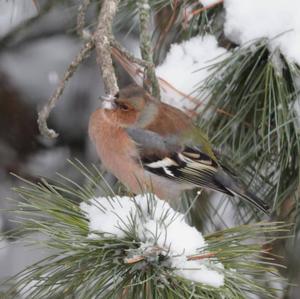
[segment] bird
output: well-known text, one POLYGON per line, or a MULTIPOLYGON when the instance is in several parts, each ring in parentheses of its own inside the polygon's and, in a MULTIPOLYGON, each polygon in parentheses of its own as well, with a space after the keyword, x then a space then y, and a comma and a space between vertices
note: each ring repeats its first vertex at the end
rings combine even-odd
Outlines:
POLYGON ((144 193, 148 191, 169 202, 176 201, 184 191, 197 188, 217 191, 232 197, 238 197, 247 201, 268 215, 269 208, 266 203, 248 189, 235 173, 221 162, 220 155, 213 147, 205 133, 182 111, 158 100, 143 88, 134 84, 121 89, 114 97, 104 99, 102 106, 91 114, 89 122, 89 135, 96 148, 97 153, 104 167, 129 189, 134 194, 144 193))

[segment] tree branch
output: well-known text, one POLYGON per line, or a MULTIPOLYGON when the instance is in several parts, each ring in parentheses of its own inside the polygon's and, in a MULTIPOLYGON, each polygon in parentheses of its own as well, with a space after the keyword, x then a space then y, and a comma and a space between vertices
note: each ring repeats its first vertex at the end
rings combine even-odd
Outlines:
POLYGON ((112 38, 112 24, 113 18, 116 13, 119 0, 104 0, 102 4, 101 10, 99 15, 97 28, 94 34, 94 40, 96 49, 97 57, 97 62, 100 68, 104 84, 105 91, 108 98, 113 98, 117 94, 119 90, 115 73, 112 62, 110 42, 112 38))
MULTIPOLYGON (((88 40, 84 47, 83 47, 69 66, 57 88, 47 103, 38 114, 38 123, 41 134, 51 138, 55 138, 59 135, 52 129, 49 129, 47 125, 47 120, 51 111, 56 105, 65 88, 66 83, 73 75, 77 68, 94 46, 96 46, 97 60, 102 76, 106 93, 109 99, 113 98, 119 92, 117 81, 112 62, 110 41, 112 40, 112 24, 113 18, 117 10, 117 6, 120 0, 105 0, 102 5, 98 21, 98 25, 93 37, 88 40)), ((88 0, 84 0, 84 1, 79 8, 78 23, 77 31, 83 34, 85 13, 90 1, 88 0)))
POLYGON ((148 62, 142 59, 140 59, 136 57, 132 54, 125 48, 116 40, 113 37, 110 42, 112 47, 114 48, 122 55, 130 61, 130 62, 135 63, 143 67, 148 68, 146 67, 151 67, 151 63, 148 62))
POLYGON ((77 26, 76 30, 78 35, 83 39, 85 40, 91 37, 91 35, 89 31, 85 29, 85 18, 87 10, 90 4, 90 0, 82 0, 82 2, 79 6, 78 11, 77 22, 77 26))
POLYGON ((79 52, 69 66, 65 73, 63 78, 60 82, 58 86, 53 94, 46 104, 41 110, 38 114, 38 120, 37 120, 39 128, 41 134, 50 138, 55 138, 59 135, 52 129, 49 129, 47 125, 47 120, 51 111, 55 107, 57 102, 62 94, 65 88, 67 81, 72 77, 75 72, 77 68, 87 56, 94 46, 93 40, 89 40, 79 52))
MULTIPOLYGON (((140 27, 140 44, 141 54, 143 59, 150 64, 146 68, 146 81, 150 81, 151 83, 152 90, 150 91, 154 97, 160 99, 160 90, 158 81, 155 72, 155 67, 153 61, 151 42, 151 38, 149 33, 150 13, 150 8, 148 0, 138 0, 139 13, 140 27)), ((147 86, 145 83, 144 85, 145 89, 147 86)))
POLYGON ((199 9, 193 11, 190 13, 194 16, 197 15, 214 7, 223 3, 224 1, 225 0, 221 0, 219 1, 218 1, 214 3, 204 6, 199 9))
MULTIPOLYGON (((162 254, 163 252, 167 252, 167 250, 163 248, 156 246, 151 247, 147 248, 143 254, 139 255, 134 255, 130 257, 127 257, 123 260, 125 264, 134 264, 147 259, 148 257, 155 256, 162 254)), ((206 252, 208 253, 204 253, 195 255, 190 255, 186 256, 186 260, 189 261, 208 259, 216 256, 216 252, 206 252)))

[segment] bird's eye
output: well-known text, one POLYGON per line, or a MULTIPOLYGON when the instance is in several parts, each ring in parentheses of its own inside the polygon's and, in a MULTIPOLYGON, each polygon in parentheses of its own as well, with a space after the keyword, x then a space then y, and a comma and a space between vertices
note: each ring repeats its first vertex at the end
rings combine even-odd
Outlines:
POLYGON ((120 109, 124 111, 128 111, 129 109, 129 108, 126 104, 120 103, 117 104, 120 109))

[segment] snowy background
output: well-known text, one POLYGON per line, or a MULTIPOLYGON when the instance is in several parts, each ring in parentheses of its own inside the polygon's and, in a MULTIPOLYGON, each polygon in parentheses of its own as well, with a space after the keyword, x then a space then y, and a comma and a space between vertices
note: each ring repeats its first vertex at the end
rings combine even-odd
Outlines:
MULTIPOLYGON (((10 188, 21 184, 10 173, 15 173, 25 178, 36 180, 41 176, 52 178, 59 172, 75 180, 80 180, 78 175, 66 160, 75 157, 86 163, 99 163, 87 134, 89 114, 100 105, 98 97, 103 94, 103 87, 93 55, 82 65, 69 83, 58 105, 52 112, 48 125, 61 134, 57 140, 51 142, 39 136, 36 120, 38 110, 51 95, 65 70, 79 49, 81 44, 75 34, 77 6, 74 0, 74 8, 59 6, 44 16, 33 26, 19 34, 17 39, 6 40, 5 44, 0 43, 0 209, 12 209, 12 203, 5 198, 15 197, 10 188)), ((224 30, 227 38, 237 44, 243 45, 253 39, 264 37, 270 38, 269 45, 270 49, 277 48, 291 61, 300 63, 300 1, 294 0, 263 1, 257 0, 246 1, 236 0, 224 0, 225 20, 224 30), (282 36, 276 37, 285 32, 282 36)), ((195 37, 183 43, 172 45, 165 59, 157 68, 157 75, 177 88, 178 92, 162 87, 162 93, 165 101, 185 111, 192 109, 198 104, 187 98, 183 99, 182 94, 188 95, 193 99, 193 93, 197 85, 209 75, 209 71, 201 68, 208 66, 212 61, 231 54, 218 45, 215 36, 207 35, 203 37, 195 37)), ((0 280, 17 272, 25 266, 47 254, 38 249, 26 249, 21 243, 17 246, 13 245, 10 240, 2 239, 0 243, 0 280)), ((32 0, 0 1, 0 40, 6 38, 21 22, 37 15, 37 9, 32 0)), ((9 213, 2 211, 0 215, 0 231, 7 231, 17 225, 9 213)), ((134 33, 128 36, 120 31, 119 40, 128 48, 137 53, 137 40, 134 33)), ((224 212, 224 221, 229 225, 234 225, 230 203, 224 212)), ((219 196, 213 196, 212 201, 221 210, 219 196)), ((123 75, 121 85, 129 82, 127 76, 123 75)), ((296 287, 291 298, 299 298, 296 287)), ((214 1, 203 1, 203 5, 211 5, 214 1)), ((300 113, 300 105, 294 107, 300 113)))

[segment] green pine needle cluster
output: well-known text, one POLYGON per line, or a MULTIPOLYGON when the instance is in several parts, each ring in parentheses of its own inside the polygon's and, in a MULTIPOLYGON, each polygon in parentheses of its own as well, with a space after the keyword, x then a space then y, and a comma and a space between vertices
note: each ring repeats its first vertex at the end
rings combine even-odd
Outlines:
MULTIPOLYGON (((238 222, 246 224, 205 235, 209 247, 205 249, 224 265, 225 285, 218 289, 195 283, 176 276, 168 261, 168 257, 159 255, 130 264, 124 261, 130 253, 135 252, 140 244, 134 233, 134 225, 128 229, 127 238, 121 239, 101 234, 97 240, 89 238, 88 220, 79 207, 79 203, 99 195, 113 197, 114 193, 105 181, 96 166, 89 169, 78 161, 74 165, 86 180, 84 187, 63 176, 56 182, 42 181, 36 184, 25 181, 26 186, 16 189, 21 198, 14 213, 18 214, 22 229, 12 232, 10 236, 23 236, 36 247, 37 239, 29 240, 32 233, 40 233, 47 237, 39 242, 42 248, 52 249, 54 254, 29 267, 4 283, 9 289, 4 298, 16 298, 18 292, 25 292, 26 298, 168 298, 249 298, 249 294, 256 294, 262 298, 278 297, 274 285, 282 281, 278 273, 279 258, 268 253, 275 239, 285 238, 289 233, 291 227, 278 222, 250 224, 261 217, 250 208, 237 206, 235 214, 240 218, 238 222)), ((295 79, 300 75, 299 66, 289 63, 278 50, 270 51, 267 40, 254 41, 241 47, 227 40, 223 31, 224 18, 222 4, 184 18, 186 9, 191 7, 194 12, 202 7, 198 0, 179 1, 163 0, 150 0, 149 4, 155 16, 156 27, 153 33, 155 62, 162 61, 171 43, 178 42, 200 34, 210 33, 216 36, 220 45, 230 50, 217 64, 212 60, 211 74, 204 82, 200 82, 197 90, 199 99, 204 100, 209 91, 209 103, 198 119, 198 124, 206 129, 214 144, 223 151, 223 156, 230 155, 230 159, 245 181, 265 200, 273 207, 273 218, 296 222, 295 230, 300 228, 299 214, 300 172, 299 162, 300 152, 300 137, 299 124, 293 108, 299 92, 295 79)), ((124 23, 129 32, 138 27, 136 1, 122 0, 114 29, 124 29, 124 23)), ((210 215, 202 218, 199 211, 191 208, 193 224, 200 218, 201 225, 220 217, 218 210, 213 216, 208 208, 210 215)), ((100 6, 101 0, 90 1, 100 6)), ((201 211, 206 207, 201 200, 201 211)), ((94 19, 87 27, 93 27, 94 19)))
MULTIPOLYGON (((25 181, 26 185, 15 190, 20 196, 22 200, 18 202, 17 210, 13 212, 18 214, 22 227, 19 231, 30 244, 36 245, 37 241, 30 239, 31 233, 40 233, 45 237, 39 244, 42 248, 53 249, 52 255, 29 267, 6 282, 11 286, 5 298, 14 298, 16 292, 24 292, 26 298, 142 298, 248 298, 248 294, 258 294, 266 298, 274 298, 276 290, 270 281, 281 281, 278 271, 279 264, 273 256, 266 251, 274 239, 284 237, 288 232, 290 228, 282 223, 260 223, 241 226, 217 232, 206 236, 208 246, 204 251, 213 253, 212 258, 217 259, 224 264, 225 284, 220 288, 215 288, 190 281, 176 275, 168 262, 168 256, 159 254, 133 263, 124 262, 131 252, 135 252, 141 243, 134 232, 135 227, 133 218, 131 227, 126 227, 126 237, 121 239, 105 234, 98 233, 99 238, 89 238, 89 232, 88 221, 78 205, 82 201, 86 201, 100 194, 106 194, 109 199, 113 194, 109 191, 101 174, 95 166, 89 169, 79 162, 73 164, 86 179, 86 186, 80 186, 68 178, 60 177, 59 183, 51 183, 45 180, 36 184, 25 181), (66 183, 62 183, 63 178, 66 183)), ((148 200, 151 208, 151 195, 148 200)))
POLYGON ((295 200, 294 208, 290 211, 292 218, 299 213, 297 209, 297 194, 299 186, 300 174, 299 160, 300 154, 300 141, 299 126, 296 114, 293 108, 297 97, 297 87, 294 79, 300 75, 299 67, 286 61, 276 50, 270 54, 265 40, 250 43, 228 55, 221 61, 211 66, 212 73, 199 88, 200 96, 209 89, 211 98, 203 114, 210 114, 209 118, 199 118, 201 125, 206 127, 213 143, 233 154, 232 161, 241 169, 248 181, 252 181, 252 185, 262 197, 272 205, 275 212, 281 214, 281 205, 287 200, 295 200))

